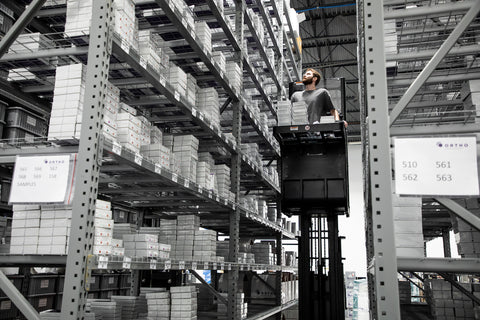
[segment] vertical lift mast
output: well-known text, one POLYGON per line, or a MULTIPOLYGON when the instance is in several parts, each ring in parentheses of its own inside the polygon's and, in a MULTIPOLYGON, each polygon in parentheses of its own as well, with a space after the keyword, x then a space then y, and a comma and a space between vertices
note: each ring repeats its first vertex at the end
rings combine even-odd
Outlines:
POLYGON ((281 163, 280 168, 282 196, 281 201, 281 209, 284 213, 299 216, 301 235, 299 242, 299 315, 301 320, 320 319, 339 320, 345 318, 345 295, 343 269, 341 250, 341 239, 338 233, 338 215, 348 214, 347 136, 343 122, 322 124, 282 126, 274 128, 274 134, 281 146, 281 163))

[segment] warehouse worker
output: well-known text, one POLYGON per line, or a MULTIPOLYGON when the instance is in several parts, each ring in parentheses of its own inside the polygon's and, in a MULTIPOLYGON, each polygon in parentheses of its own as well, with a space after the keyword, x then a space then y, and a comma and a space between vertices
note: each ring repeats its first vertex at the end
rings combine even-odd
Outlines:
MULTIPOLYGON (((320 73, 314 69, 308 68, 304 74, 302 82, 305 86, 305 91, 299 91, 292 93, 291 102, 305 101, 307 105, 307 114, 309 123, 315 124, 320 123, 320 118, 329 114, 333 116, 336 121, 341 120, 338 112, 333 105, 329 92, 323 88, 316 88, 321 78, 320 73)), ((344 122, 346 127, 348 123, 344 122)))

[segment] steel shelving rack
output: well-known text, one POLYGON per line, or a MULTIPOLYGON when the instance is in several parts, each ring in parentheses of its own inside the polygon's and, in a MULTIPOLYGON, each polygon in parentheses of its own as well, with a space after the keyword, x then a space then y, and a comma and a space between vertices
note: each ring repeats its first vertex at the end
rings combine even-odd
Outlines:
MULTIPOLYGON (((458 58, 479 51, 471 40, 478 35, 478 13, 480 9, 480 1, 467 1, 444 3, 433 1, 405 1, 387 0, 381 1, 361 0, 357 6, 358 18, 359 64, 361 103, 362 139, 364 143, 365 208, 366 218, 367 261, 369 280, 370 308, 374 319, 400 319, 400 309, 397 273, 403 271, 418 272, 479 274, 480 259, 450 259, 448 233, 451 228, 450 213, 461 218, 480 231, 480 218, 450 198, 439 197, 432 199, 423 199, 422 212, 425 238, 444 237, 445 258, 413 258, 396 256, 392 202, 392 171, 390 147, 391 137, 407 136, 414 137, 441 135, 472 134, 479 138, 478 113, 464 109, 459 93, 463 81, 480 78, 476 64, 462 64, 458 58), (396 19, 396 32, 399 48, 393 52, 385 53, 384 22, 396 19), (386 66, 386 62, 396 62, 395 67, 386 66), (451 57, 457 56, 457 61, 451 57)), ((458 286, 454 279, 446 279, 451 283, 458 286)))
MULTIPOLYGON (((153 28, 161 33, 162 27, 172 30, 179 41, 188 47, 187 52, 172 57, 179 65, 202 61, 208 71, 188 70, 198 78, 220 89, 226 100, 221 111, 232 108, 232 121, 219 128, 174 89, 162 75, 153 70, 139 54, 111 30, 113 0, 94 1, 90 34, 80 39, 65 37, 61 27, 65 22, 66 6, 62 4, 40 10, 45 0, 15 2, 14 10, 24 25, 16 24, 6 36, 14 39, 28 24, 30 30, 48 34, 53 46, 41 51, 19 54, 8 53, 0 56, 0 63, 4 69, 27 67, 42 80, 36 83, 19 86, 1 80, 0 91, 4 97, 46 118, 50 115, 48 105, 52 94, 55 66, 48 62, 51 57, 59 64, 87 63, 84 111, 80 140, 26 141, 4 142, 0 148, 0 163, 10 169, 19 155, 78 153, 75 195, 68 256, 2 255, 2 265, 45 266, 66 266, 66 282, 63 293, 61 319, 81 319, 85 311, 86 290, 92 269, 164 270, 192 270, 201 265, 213 270, 226 270, 229 280, 229 292, 227 302, 229 319, 241 319, 236 304, 239 272, 245 271, 268 270, 276 272, 277 285, 276 300, 278 306, 253 316, 248 319, 264 319, 275 314, 280 317, 281 311, 294 305, 296 301, 281 305, 281 272, 296 272, 295 267, 281 267, 281 244, 284 237, 294 239, 296 235, 238 204, 240 194, 254 191, 262 194, 274 205, 280 188, 260 167, 240 151, 242 141, 260 143, 263 159, 271 164, 279 155, 279 148, 271 133, 263 129, 239 91, 231 86, 228 75, 223 72, 212 56, 196 38, 195 31, 185 24, 180 13, 169 0, 136 0, 136 13, 142 20, 142 28, 153 28), (197 261, 150 261, 134 258, 126 267, 123 260, 91 256, 94 201, 98 194, 106 196, 116 205, 139 208, 149 208, 160 218, 163 212, 190 212, 201 216, 202 226, 230 235, 230 261, 238 261, 239 237, 245 234, 258 238, 275 239, 277 244, 277 265, 244 264, 229 262, 222 263, 197 261), (100 123, 107 80, 119 87, 126 102, 144 111, 154 122, 166 127, 174 134, 193 134, 199 138, 201 145, 221 150, 215 156, 216 160, 230 164, 232 185, 236 201, 224 198, 166 169, 102 136, 100 123), (142 10, 157 9, 160 24, 151 23, 142 16, 142 10), (148 88, 151 95, 138 98, 134 91, 139 88, 148 88), (174 197, 158 198, 158 190, 176 193, 174 197), (225 135, 225 130, 233 133, 233 139, 225 135), (22 5, 31 4, 23 14, 22 5)), ((274 101, 285 96, 285 81, 299 78, 299 49, 287 14, 288 27, 283 25, 281 11, 275 1, 266 2, 260 1, 248 5, 243 1, 236 1, 227 8, 219 8, 213 0, 185 2, 201 6, 221 29, 214 35, 226 43, 226 49, 245 72, 243 86, 257 89, 262 111, 272 118, 276 117, 274 101), (260 13, 275 53, 275 61, 270 61, 252 23, 248 8, 260 13), (266 67, 259 68, 249 57, 247 39, 251 41, 250 45, 259 50, 266 67), (231 30, 220 9, 229 10, 235 14, 235 31, 231 30), (266 92, 263 78, 271 79, 278 92, 273 95, 266 92), (296 55, 292 52, 290 39, 296 48, 296 55)), ((38 314, 18 292, 13 291, 14 302, 26 310, 26 317, 37 320, 38 314)), ((138 280, 138 273, 133 272, 132 293, 138 280)), ((3 276, 0 280, 3 289, 8 283, 3 276)), ((0 49, 6 51, 8 44, 1 42, 0 49)), ((281 6, 286 10, 286 3, 281 1, 281 6)))

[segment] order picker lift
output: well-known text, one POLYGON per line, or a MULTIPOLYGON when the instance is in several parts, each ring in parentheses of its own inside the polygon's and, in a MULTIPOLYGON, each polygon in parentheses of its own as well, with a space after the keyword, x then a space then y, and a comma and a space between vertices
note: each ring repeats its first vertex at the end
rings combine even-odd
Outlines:
POLYGON ((341 239, 338 234, 338 215, 348 214, 349 206, 348 192, 347 139, 344 122, 325 123, 327 124, 281 126, 274 128, 274 134, 280 144, 281 152, 280 174, 281 178, 281 197, 280 202, 282 212, 292 215, 298 215, 301 234, 299 241, 299 261, 298 265, 299 281, 299 320, 337 320, 345 318, 345 294, 343 268, 341 250, 341 239))

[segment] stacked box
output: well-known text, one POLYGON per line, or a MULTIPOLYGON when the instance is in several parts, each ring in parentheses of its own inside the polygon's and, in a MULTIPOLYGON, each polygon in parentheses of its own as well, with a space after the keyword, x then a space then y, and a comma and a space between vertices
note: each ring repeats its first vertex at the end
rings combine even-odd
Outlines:
POLYGON ((471 111, 475 113, 475 122, 478 123, 480 122, 480 80, 476 79, 474 80, 470 80, 464 83, 460 92, 463 101, 464 109, 467 111, 471 111))
MULTIPOLYGON (((38 252, 40 229, 40 207, 37 205, 13 205, 12 228, 12 232, 10 248, 10 254, 37 254, 38 252)), ((52 227, 48 230, 50 233, 43 232, 42 237, 48 237, 51 246, 51 239, 53 236, 53 229, 54 221, 52 218, 52 227)))
POLYGON ((275 264, 274 259, 275 261, 275 255, 272 250, 272 246, 268 243, 254 243, 251 249, 255 257, 255 263, 262 264, 275 264))
POLYGON ((11 241, 12 219, 10 218, 4 217, 0 217, 0 253, 9 253, 9 250, 11 241))
POLYGON ((196 230, 195 233, 193 256, 193 260, 208 261, 213 261, 216 256, 216 251, 217 233, 212 230, 196 230))
POLYGON ((198 88, 197 85, 197 81, 193 75, 189 74, 187 74, 187 84, 186 97, 188 102, 193 106, 197 105, 196 104, 196 92, 198 88))
POLYGON ((206 50, 206 52, 211 53, 212 49, 211 31, 209 26, 208 26, 206 22, 202 21, 195 23, 195 31, 197 40, 204 45, 204 47, 206 50))
POLYGON ((238 91, 240 91, 242 87, 242 71, 237 63, 232 61, 228 61, 226 65, 226 72, 229 76, 229 79, 231 87, 238 91))
POLYGON ((226 60, 224 55, 223 52, 219 51, 214 51, 212 54, 213 61, 215 61, 219 66, 219 70, 225 72, 226 68, 226 60))
POLYGON ((392 197, 393 205, 395 240, 397 256, 404 257, 424 257, 424 241, 422 223, 422 198, 414 198, 400 197, 394 194, 392 197))
MULTIPOLYGON (((469 224, 457 216, 451 213, 451 215, 453 230, 454 231, 459 255, 465 258, 480 258, 480 232, 469 224)), ((480 201, 474 197, 469 199, 459 199, 455 201, 460 205, 465 208, 470 212, 476 216, 480 218, 480 201)))
POLYGON ((120 90, 115 86, 108 82, 107 83, 107 87, 105 99, 104 103, 105 102, 103 126, 102 130, 104 135, 112 140, 117 140, 117 115, 120 110, 120 90))
POLYGON ((160 74, 166 77, 166 73, 167 67, 163 63, 161 57, 163 51, 158 45, 158 35, 151 30, 140 30, 138 33, 139 53, 141 58, 145 60, 152 68, 160 74))
POLYGON ((254 196, 250 195, 246 196, 242 196, 240 200, 241 205, 245 208, 255 213, 258 213, 258 201, 257 196, 253 195, 254 196))
POLYGON ((33 80, 37 80, 37 76, 30 71, 26 68, 15 68, 9 70, 7 80, 10 81, 16 81, 14 82, 33 80))
POLYGON ((399 291, 400 303, 406 304, 410 304, 411 302, 411 286, 409 281, 400 281, 399 279, 398 283, 399 291))
POLYGON ((170 292, 153 292, 151 293, 146 293, 145 296, 147 301, 148 311, 148 315, 147 319, 156 320, 169 320, 171 319, 170 315, 171 311, 170 292))
MULTIPOLYGON (((138 30, 137 20, 135 16, 135 6, 132 0, 114 0, 114 32, 118 34, 122 40, 126 42, 130 46, 137 48, 138 46, 137 40, 138 30)), ((90 34, 89 33, 89 29, 91 24, 92 10, 92 6, 93 0, 67 0, 67 7, 65 27, 65 34, 69 37, 76 37, 90 34)))
MULTIPOLYGON (((165 243, 161 243, 161 241, 159 241, 158 246, 158 258, 165 259, 166 259, 170 258, 171 246, 170 244, 165 243)), ((152 234, 160 236, 163 230, 159 227, 141 227, 138 232, 140 234, 152 234)))
MULTIPOLYGON (((429 279, 425 281, 425 288, 427 296, 427 303, 430 305, 432 314, 434 320, 453 319, 474 319, 475 316, 474 311, 474 306, 472 300, 456 288, 451 286, 449 282, 439 279, 429 279)), ((457 283, 469 292, 475 294, 474 288, 472 288, 472 283, 457 283)))
POLYGON ((258 199, 257 201, 258 209, 258 213, 261 217, 266 219, 267 217, 268 208, 267 203, 265 200, 258 199))
POLYGON ((122 102, 120 104, 120 112, 124 112, 129 113, 134 116, 138 115, 137 114, 137 110, 134 108, 122 102))
POLYGON ((197 320, 197 294, 195 286, 184 286, 180 287, 170 287, 171 299, 171 319, 180 320, 197 320))
POLYGON ((259 148, 258 144, 254 143, 243 143, 242 142, 241 147, 242 154, 246 155, 253 163, 260 167, 263 167, 262 160, 262 156, 260 155, 259 148))
POLYGON ((114 238, 112 238, 112 255, 115 256, 122 256, 122 258, 125 254, 125 249, 123 246, 123 237, 122 235, 122 239, 114 238))
MULTIPOLYGON (((248 304, 244 302, 244 293, 237 292, 237 297, 237 302, 236 300, 237 309, 240 310, 241 315, 241 319, 245 319, 247 317, 248 311, 248 304)), ((217 319, 221 320, 226 319, 227 319, 226 314, 227 316, 227 307, 226 305, 222 303, 218 303, 217 306, 217 311, 218 315, 217 319)), ((226 299, 228 299, 228 294, 226 293, 219 293, 226 299)))
POLYGON ((170 245, 171 249, 171 254, 173 255, 176 250, 177 228, 177 219, 173 220, 161 219, 160 222, 160 227, 159 242, 162 243, 170 245))
POLYGON ((223 164, 219 165, 215 165, 214 167, 215 177, 215 182, 216 192, 221 196, 227 198, 229 198, 230 187, 231 183, 230 178, 230 169, 227 165, 223 164))
POLYGON ((121 309, 121 319, 123 320, 138 319, 142 309, 145 307, 141 305, 145 302, 140 297, 128 296, 120 296, 112 295, 111 298, 112 302, 116 302, 117 306, 121 309))
POLYGON ((136 153, 140 153, 140 141, 141 121, 140 119, 127 112, 121 112, 117 114, 117 124, 118 140, 121 145, 130 150, 136 153))
POLYGON ((285 265, 288 266, 297 266, 297 258, 296 254, 298 254, 294 251, 286 251, 285 254, 285 265))
POLYGON ((267 213, 267 219, 272 222, 275 222, 277 219, 277 212, 276 208, 272 207, 269 207, 267 213))
POLYGON ((306 103, 304 101, 300 101, 298 102, 293 102, 292 105, 292 111, 291 109, 292 115, 292 124, 308 124, 307 107, 306 103))
POLYGON ((125 250, 125 255, 131 257, 140 257, 157 258, 159 250, 158 235, 150 234, 124 234, 123 238, 125 250))
POLYGON ((170 149, 164 146, 160 143, 152 143, 154 144, 146 145, 142 145, 140 150, 141 154, 142 154, 154 162, 159 164, 163 167, 169 169, 170 167, 170 149))
POLYGON ((225 261, 229 261, 229 241, 217 241, 216 244, 216 255, 220 257, 223 257, 225 261))
POLYGON ((8 50, 8 54, 39 52, 37 51, 53 48, 54 46, 53 42, 47 38, 44 34, 38 33, 25 33, 19 35, 11 45, 8 50))
POLYGON ((193 215, 182 215, 177 217, 177 236, 175 249, 176 249, 174 254, 176 259, 183 260, 192 260, 193 256, 195 233, 199 229, 200 225, 200 217, 193 215))
POLYGON ((140 127, 139 136, 140 146, 147 145, 149 145, 151 142, 150 134, 152 125, 151 124, 148 120, 148 119, 142 116, 137 116, 138 120, 140 120, 140 127))
MULTIPOLYGON (((386 21, 384 24, 384 48, 385 54, 395 54, 398 52, 397 49, 397 45, 398 39, 397 41, 396 21, 394 20, 389 20, 391 21, 386 21)), ((397 61, 388 61, 387 60, 386 65, 387 68, 394 67, 397 65, 397 61)))
POLYGON ((103 300, 91 299, 87 299, 86 310, 91 312, 95 314, 95 316, 101 316, 103 320, 122 320, 122 310, 121 305, 114 302, 102 299, 103 300))
POLYGON ((211 123, 220 128, 220 107, 218 93, 215 88, 206 88, 204 89, 198 89, 196 98, 197 102, 196 106, 197 106, 200 111, 209 119, 211 123))
POLYGON ((157 143, 162 144, 163 137, 163 133, 160 128, 156 127, 157 126, 152 125, 150 131, 150 137, 152 145, 157 143))
POLYGON ((199 143, 198 139, 191 135, 187 135, 183 136, 175 136, 174 139, 173 153, 177 156, 181 163, 178 163, 181 175, 192 181, 196 181, 196 175, 198 156, 198 147, 199 143))
POLYGON ((186 96, 187 86, 187 74, 180 68, 174 64, 170 62, 169 75, 169 81, 170 83, 181 96, 186 96))
MULTIPOLYGON (((109 255, 113 254, 113 229, 114 223, 111 208, 111 203, 109 202, 97 199, 96 202, 96 207, 94 217, 94 225, 95 229, 94 233, 93 254, 102 255, 109 255)), ((115 243, 117 248, 122 246, 118 246, 119 242, 118 241, 115 243)))
POLYGON ((285 101, 278 101, 277 106, 277 111, 278 125, 281 126, 287 126, 292 124, 291 117, 292 117, 291 112, 292 107, 290 99, 285 101))
POLYGON ((136 233, 136 225, 128 223, 114 223, 113 236, 113 238, 118 239, 123 239, 123 235, 126 234, 131 234, 136 233))
POLYGON ((202 187, 207 189, 209 190, 213 190, 214 188, 214 175, 212 174, 210 165, 208 162, 200 161, 197 163, 196 182, 196 183, 202 187))

